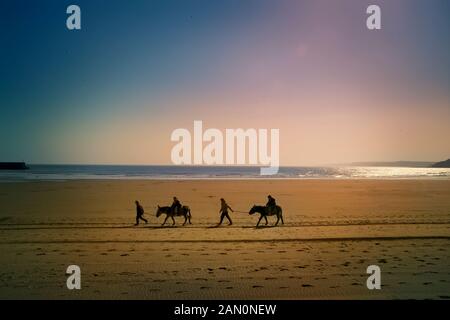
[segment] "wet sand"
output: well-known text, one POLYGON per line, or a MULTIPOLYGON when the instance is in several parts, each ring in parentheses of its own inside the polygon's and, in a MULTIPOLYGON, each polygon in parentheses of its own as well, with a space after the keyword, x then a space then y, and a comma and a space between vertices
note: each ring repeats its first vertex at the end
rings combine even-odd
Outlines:
POLYGON ((449 299, 450 290, 450 180, 341 180, 205 181, 112 181, 93 181, 0 183, 0 263, 0 298, 63 299, 286 299, 449 299), (192 225, 181 226, 182 218, 177 218, 177 226, 160 227, 164 217, 155 218, 156 204, 168 205, 173 195, 192 208, 192 225), (268 227, 255 228, 258 217, 245 214, 253 204, 263 204, 268 193, 275 197, 283 208, 285 224, 274 228, 275 217, 270 218, 268 227), (234 225, 216 228, 220 197, 225 197, 232 208, 241 212, 231 213, 234 225), (66 287, 65 269, 71 264, 80 265, 82 272, 82 289, 69 291, 66 287), (366 286, 366 267, 372 264, 380 266, 382 274, 382 290, 368 290, 366 286), (133 202, 136 198, 143 203, 149 224, 133 227, 135 216, 133 202))

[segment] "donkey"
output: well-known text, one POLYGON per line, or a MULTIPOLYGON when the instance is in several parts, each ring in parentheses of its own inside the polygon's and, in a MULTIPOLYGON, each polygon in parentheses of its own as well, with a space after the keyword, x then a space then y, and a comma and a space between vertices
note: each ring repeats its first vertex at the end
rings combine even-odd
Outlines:
POLYGON ((281 207, 277 205, 271 210, 266 206, 259 206, 255 205, 250 209, 249 214, 251 215, 256 213, 260 213, 260 217, 256 226, 257 227, 258 227, 260 222, 261 222, 262 218, 264 218, 266 222, 266 226, 268 223, 267 216, 277 215, 277 220, 275 224, 276 227, 281 219, 282 224, 284 224, 284 222, 282 214, 282 209, 281 207))
POLYGON ((189 207, 187 206, 182 206, 177 214, 174 213, 169 206, 165 206, 161 207, 158 204, 158 208, 156 213, 156 217, 158 217, 163 214, 166 214, 166 217, 162 225, 163 227, 170 216, 171 220, 172 218, 173 224, 171 225, 175 225, 175 221, 174 217, 177 216, 184 216, 185 220, 184 219, 183 227, 188 221, 190 225, 191 223, 191 212, 189 207))

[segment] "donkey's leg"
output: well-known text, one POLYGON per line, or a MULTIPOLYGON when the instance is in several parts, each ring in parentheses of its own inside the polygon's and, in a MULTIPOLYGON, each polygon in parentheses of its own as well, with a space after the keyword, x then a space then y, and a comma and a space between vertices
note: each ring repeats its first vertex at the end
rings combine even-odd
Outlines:
POLYGON ((277 226, 279 222, 280 218, 280 216, 281 215, 277 214, 277 220, 275 224, 275 226, 277 226))
POLYGON ((186 224, 187 220, 187 214, 184 215, 185 220, 184 221, 183 226, 186 224))
POLYGON ((173 222, 172 226, 175 225, 175 221, 174 216, 171 216, 173 222))
POLYGON ((262 220, 263 216, 264 215, 261 215, 257 223, 256 227, 260 226, 259 225, 261 220, 262 220))
POLYGON ((162 225, 163 227, 165 225, 166 221, 167 221, 169 216, 167 214, 166 217, 162 225))
POLYGON ((265 223, 266 226, 268 224, 268 220, 266 215, 264 215, 265 223))

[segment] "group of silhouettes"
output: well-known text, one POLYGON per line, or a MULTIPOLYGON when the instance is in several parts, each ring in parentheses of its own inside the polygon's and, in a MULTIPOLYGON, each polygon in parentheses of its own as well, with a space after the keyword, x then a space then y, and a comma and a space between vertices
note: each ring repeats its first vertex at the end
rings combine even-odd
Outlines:
MULTIPOLYGON (((220 200, 220 210, 219 208, 220 220, 218 226, 222 225, 223 221, 225 218, 229 221, 229 225, 232 225, 233 223, 228 210, 234 211, 227 203, 223 197, 220 200)), ((147 225, 148 220, 143 217, 145 212, 143 207, 138 200, 135 201, 136 207, 136 221, 135 226, 139 225, 140 220, 144 221, 147 225)), ((175 216, 179 215, 183 207, 181 203, 177 197, 173 197, 173 201, 171 205, 169 211, 170 209, 171 216, 175 216)), ((270 195, 267 196, 268 200, 266 206, 268 212, 272 211, 276 206, 276 200, 270 195)))

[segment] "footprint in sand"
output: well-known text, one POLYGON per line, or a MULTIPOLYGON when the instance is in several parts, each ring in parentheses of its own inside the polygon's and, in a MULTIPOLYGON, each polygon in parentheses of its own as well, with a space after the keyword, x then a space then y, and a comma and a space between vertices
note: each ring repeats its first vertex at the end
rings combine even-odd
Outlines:
POLYGON ((263 286, 257 285, 253 285, 252 288, 263 288, 263 286))
POLYGON ((229 286, 230 287, 226 287, 226 289, 233 289, 233 287, 229 286))
POLYGON ((302 284, 302 287, 313 287, 313 285, 307 284, 302 284))

